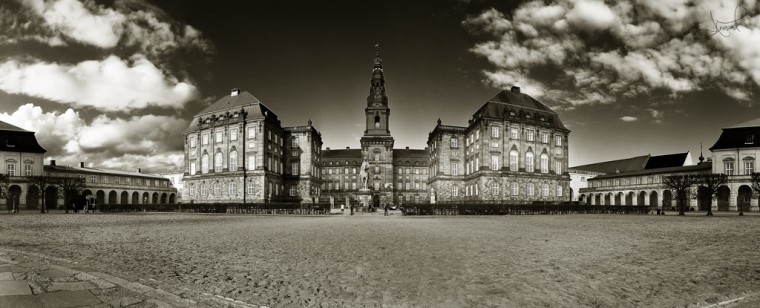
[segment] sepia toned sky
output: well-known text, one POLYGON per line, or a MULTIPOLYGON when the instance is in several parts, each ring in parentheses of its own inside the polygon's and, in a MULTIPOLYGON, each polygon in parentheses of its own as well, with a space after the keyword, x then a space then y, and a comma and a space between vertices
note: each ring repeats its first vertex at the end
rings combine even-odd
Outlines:
POLYGON ((62 164, 77 164, 80 160, 97 167, 159 171, 182 168, 182 134, 193 115, 236 87, 248 91, 277 113, 284 126, 304 125, 310 118, 323 136, 324 148, 359 147, 376 41, 381 44, 391 116, 389 125, 397 147, 423 148, 438 118, 447 124, 464 126, 475 111, 498 92, 518 83, 524 91, 555 110, 570 129, 570 166, 639 155, 691 151, 696 159, 702 141, 707 155, 722 128, 760 117, 760 6, 754 1, 641 0, 637 1, 563 0, 535 1, 241 1, 123 0, 99 1, 55 0, 11 0, 0 2, 0 119, 37 132, 38 141, 48 150, 46 157, 62 164))

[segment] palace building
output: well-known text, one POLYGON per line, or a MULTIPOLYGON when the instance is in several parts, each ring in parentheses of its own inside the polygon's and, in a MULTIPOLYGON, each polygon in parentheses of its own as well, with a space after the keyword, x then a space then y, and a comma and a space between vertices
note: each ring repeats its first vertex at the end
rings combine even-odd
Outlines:
POLYGON ((568 136, 570 132, 563 124, 556 112, 526 94, 520 92, 520 88, 516 86, 499 93, 476 111, 466 127, 444 125, 439 121, 427 140, 431 160, 429 185, 436 201, 470 200, 511 202, 540 201, 569 201, 571 194, 569 187, 570 178, 567 172, 568 158, 568 136))
POLYGON ((548 201, 569 201, 571 193, 567 171, 569 131, 551 109, 515 88, 500 93, 477 111, 466 127, 450 126, 438 124, 430 135, 425 149, 394 149, 394 141, 389 123, 390 101, 386 94, 385 77, 382 59, 378 48, 372 67, 369 92, 365 109, 365 129, 358 148, 322 149, 321 135, 309 120, 306 126, 283 127, 274 112, 249 93, 236 89, 195 116, 185 133, 185 193, 182 198, 187 202, 252 202, 293 201, 310 202, 330 200, 336 204, 356 203, 363 184, 360 174, 362 163, 367 161, 367 186, 372 196, 372 205, 471 200, 548 201))

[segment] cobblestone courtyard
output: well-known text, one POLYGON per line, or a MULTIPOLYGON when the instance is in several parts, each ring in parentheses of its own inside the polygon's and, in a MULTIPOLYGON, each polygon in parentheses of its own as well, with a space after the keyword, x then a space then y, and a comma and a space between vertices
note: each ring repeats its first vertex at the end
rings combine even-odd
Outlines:
MULTIPOLYGON (((371 215, 315 217, 155 214, 109 215, 105 214, 0 215, 0 248, 10 251, 31 253, 75 268, 135 282, 188 299, 200 305, 217 305, 203 298, 217 295, 246 303, 278 307, 307 306, 506 306, 510 307, 577 306, 607 307, 630 306, 678 306, 746 291, 760 292, 760 216, 705 217, 594 215, 475 217, 412 217, 371 215)), ((135 305, 150 308, 150 302, 144 301, 135 305)))

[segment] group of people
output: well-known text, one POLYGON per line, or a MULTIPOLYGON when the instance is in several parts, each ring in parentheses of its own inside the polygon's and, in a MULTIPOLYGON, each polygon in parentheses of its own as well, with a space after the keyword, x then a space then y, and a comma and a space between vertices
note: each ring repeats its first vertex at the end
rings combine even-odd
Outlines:
MULTIPOLYGON (((389 216, 389 213, 390 205, 386 204, 384 207, 384 216, 389 216)), ((350 215, 354 215, 354 205, 352 204, 349 206, 350 210, 350 215)), ((344 214, 345 206, 344 204, 341 204, 341 214, 344 214)), ((370 205, 369 207, 369 211, 372 212, 373 210, 373 206, 370 205)))

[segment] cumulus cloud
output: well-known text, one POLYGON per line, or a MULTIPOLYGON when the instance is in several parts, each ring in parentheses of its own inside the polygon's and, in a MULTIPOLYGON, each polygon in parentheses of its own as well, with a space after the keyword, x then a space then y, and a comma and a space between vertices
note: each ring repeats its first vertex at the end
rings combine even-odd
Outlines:
POLYGON ((24 34, 17 33, 16 37, 9 37, 5 41, 34 40, 54 46, 65 45, 67 40, 104 49, 112 49, 118 47, 138 47, 141 53, 152 59, 181 48, 195 48, 204 52, 213 53, 213 45, 203 38, 202 34, 192 26, 180 24, 169 17, 160 10, 141 1, 116 0, 110 8, 91 1, 67 0, 20 0, 23 9, 14 10, 28 20, 22 25, 28 29, 24 34))
POLYGON ((495 87, 506 88, 519 81, 525 87, 532 83, 537 95, 565 105, 612 104, 623 98, 631 98, 657 91, 668 93, 671 98, 709 89, 719 90, 739 101, 749 102, 760 81, 760 12, 755 1, 723 0, 719 1, 653 0, 608 2, 597 0, 536 0, 521 4, 509 15, 492 8, 466 19, 463 24, 475 34, 484 35, 485 39, 471 48, 471 52, 487 59, 495 67, 484 72, 486 82, 495 87), (735 28, 715 33, 715 24, 732 26, 728 21, 740 18, 735 28), (553 69, 557 74, 547 74, 547 69, 553 69))
POLYGON ((662 119, 664 118, 664 113, 665 112, 650 108, 646 110, 650 113, 650 114, 652 118, 653 118, 655 123, 662 123, 662 119))
POLYGON ((100 115, 88 123, 80 117, 79 113, 70 108, 63 112, 44 112, 41 107, 26 103, 11 113, 0 113, 1 120, 34 132, 37 139, 47 151, 46 158, 74 165, 81 161, 108 168, 130 169, 134 166, 142 166, 153 169, 180 169, 183 161, 177 158, 182 152, 182 130, 187 127, 187 121, 176 117, 148 115, 144 116, 134 116, 126 119, 112 118, 105 115, 100 115))
POLYGON ((196 87, 190 83, 165 74, 151 62, 141 55, 135 55, 128 61, 115 56, 110 56, 100 61, 93 60, 71 65, 38 61, 30 63, 26 63, 13 59, 0 63, 0 90, 15 94, 24 94, 79 106, 88 106, 107 111, 126 111, 153 106, 179 108, 197 95, 196 87))
POLYGON ((638 118, 637 117, 629 116, 624 116, 620 118, 620 119, 625 122, 633 122, 638 120, 638 118))

